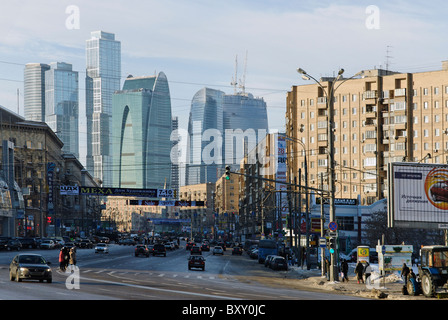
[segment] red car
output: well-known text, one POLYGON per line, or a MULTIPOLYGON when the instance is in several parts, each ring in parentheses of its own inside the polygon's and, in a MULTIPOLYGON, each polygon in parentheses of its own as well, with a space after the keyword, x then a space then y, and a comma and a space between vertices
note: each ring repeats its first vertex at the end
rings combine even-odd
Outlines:
POLYGON ((437 183, 431 187, 430 191, 433 201, 439 201, 448 202, 448 181, 445 181, 437 183))

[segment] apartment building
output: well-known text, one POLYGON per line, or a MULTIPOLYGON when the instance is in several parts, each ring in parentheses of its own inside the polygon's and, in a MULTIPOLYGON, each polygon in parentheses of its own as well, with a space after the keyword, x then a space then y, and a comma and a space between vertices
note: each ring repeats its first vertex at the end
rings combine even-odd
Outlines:
MULTIPOLYGON (((394 162, 448 163, 448 61, 443 61, 441 70, 416 73, 398 73, 379 69, 365 70, 362 76, 357 78, 342 78, 335 82, 334 101, 334 145, 336 188, 336 198, 355 199, 359 196, 363 205, 368 205, 387 196, 387 163, 394 162)), ((297 176, 298 169, 305 167, 305 152, 307 156, 308 180, 311 187, 328 190, 328 122, 327 91, 334 78, 321 78, 318 84, 295 86, 287 93, 286 134, 292 140, 288 140, 287 149, 289 167, 288 171, 292 178, 297 176), (324 183, 320 186, 320 173, 324 173, 324 183)))

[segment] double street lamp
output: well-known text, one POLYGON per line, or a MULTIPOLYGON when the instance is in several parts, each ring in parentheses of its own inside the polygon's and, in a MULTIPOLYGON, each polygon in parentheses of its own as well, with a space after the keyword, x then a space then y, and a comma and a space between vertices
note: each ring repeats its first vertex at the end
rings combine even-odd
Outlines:
MULTIPOLYGON (((297 68, 297 72, 301 74, 303 79, 307 80, 311 79, 316 82, 326 96, 327 112, 328 120, 327 127, 328 137, 327 135, 328 143, 328 178, 330 202, 330 210, 329 214, 330 222, 336 222, 335 207, 335 172, 334 149, 334 133, 335 129, 334 122, 334 94, 337 88, 346 81, 363 74, 363 71, 359 72, 351 77, 344 80, 335 88, 336 82, 341 79, 344 69, 340 69, 337 76, 331 81, 329 83, 328 92, 321 83, 301 68, 297 68)), ((337 267, 336 252, 330 252, 331 263, 330 272, 330 281, 335 281, 337 278, 337 267)), ((337 242, 337 234, 336 236, 336 244, 337 242)))

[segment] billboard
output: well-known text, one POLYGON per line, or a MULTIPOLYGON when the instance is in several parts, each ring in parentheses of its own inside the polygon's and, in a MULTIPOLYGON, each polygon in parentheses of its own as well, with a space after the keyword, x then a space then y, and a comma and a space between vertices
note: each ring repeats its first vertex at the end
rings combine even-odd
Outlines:
POLYGON ((388 168, 388 226, 415 228, 448 229, 448 165, 440 164, 398 163, 389 163, 388 168))

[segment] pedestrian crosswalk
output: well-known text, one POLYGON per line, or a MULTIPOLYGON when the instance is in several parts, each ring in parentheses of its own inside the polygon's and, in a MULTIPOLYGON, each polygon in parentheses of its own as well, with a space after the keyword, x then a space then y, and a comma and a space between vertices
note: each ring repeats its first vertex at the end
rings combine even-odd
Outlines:
MULTIPOLYGON (((85 269, 79 268, 80 275, 85 274, 106 274, 110 276, 120 277, 121 276, 140 276, 145 277, 145 276, 156 279, 158 278, 187 279, 212 280, 219 280, 228 281, 235 280, 232 276, 214 275, 196 275, 189 273, 163 273, 147 271, 136 272, 135 270, 129 271, 122 271, 103 269, 95 270, 97 269, 85 269)), ((66 274, 68 273, 58 270, 58 273, 62 274, 66 274)))

